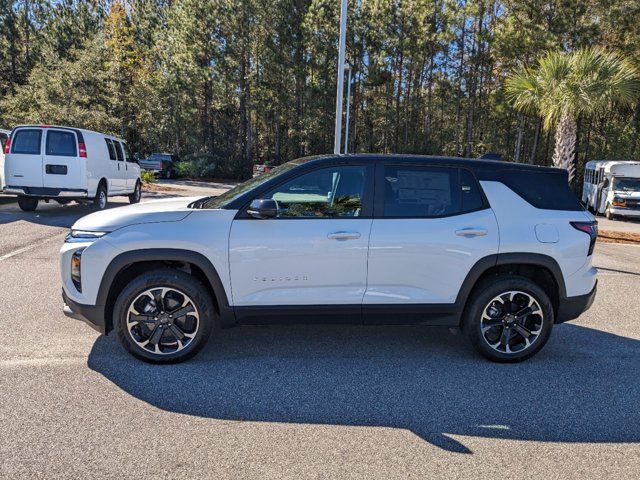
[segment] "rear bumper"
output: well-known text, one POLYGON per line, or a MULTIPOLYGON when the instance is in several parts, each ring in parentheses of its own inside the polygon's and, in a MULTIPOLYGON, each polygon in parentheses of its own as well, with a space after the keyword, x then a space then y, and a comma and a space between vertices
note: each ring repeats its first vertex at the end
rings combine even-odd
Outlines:
POLYGON ((560 300, 556 319, 556 323, 561 323, 578 318, 583 313, 589 309, 593 303, 596 295, 597 287, 597 280, 591 292, 584 295, 572 297, 567 297, 560 300))
POLYGON ((6 194, 10 194, 43 198, 58 198, 62 197, 67 198, 85 198, 89 195, 86 189, 72 189, 49 187, 37 187, 15 186, 6 185, 4 192, 6 194))
POLYGON ((76 303, 68 297, 63 288, 62 295, 64 303, 63 312, 67 317, 82 321, 101 333, 105 334, 105 321, 104 316, 105 310, 104 306, 85 305, 76 303))

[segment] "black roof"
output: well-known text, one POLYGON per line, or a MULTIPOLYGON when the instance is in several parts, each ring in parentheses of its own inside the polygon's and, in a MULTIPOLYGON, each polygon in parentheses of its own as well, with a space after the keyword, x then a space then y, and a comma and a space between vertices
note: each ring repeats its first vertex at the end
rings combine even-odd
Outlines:
POLYGON ((328 154, 300 158, 291 162, 297 164, 308 164, 343 161, 347 164, 350 160, 378 162, 383 161, 392 161, 396 163, 446 165, 469 168, 475 172, 480 180, 495 178, 496 174, 507 171, 539 173, 553 173, 561 175, 567 175, 566 170, 553 167, 546 167, 505 161, 471 158, 407 154, 357 154, 335 155, 328 154))

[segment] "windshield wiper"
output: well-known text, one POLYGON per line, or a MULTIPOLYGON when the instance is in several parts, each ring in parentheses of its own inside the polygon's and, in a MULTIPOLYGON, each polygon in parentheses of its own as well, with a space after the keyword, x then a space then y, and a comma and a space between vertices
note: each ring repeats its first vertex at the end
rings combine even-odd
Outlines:
POLYGON ((211 195, 213 196, 207 196, 194 201, 190 203, 187 207, 189 208, 198 209, 202 209, 205 203, 209 200, 213 198, 215 198, 215 196, 211 195))

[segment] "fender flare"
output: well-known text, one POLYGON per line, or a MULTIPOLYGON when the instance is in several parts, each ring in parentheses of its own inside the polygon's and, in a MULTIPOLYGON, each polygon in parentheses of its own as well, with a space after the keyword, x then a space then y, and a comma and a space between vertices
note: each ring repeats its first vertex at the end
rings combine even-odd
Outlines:
MULTIPOLYGON (((203 271, 215 296, 214 300, 217 304, 219 311, 221 326, 227 326, 235 324, 235 316, 233 310, 229 305, 229 300, 219 275, 217 271, 208 258, 200 253, 188 250, 164 248, 153 248, 149 249, 127 251, 114 257, 105 270, 98 291, 96 304, 108 306, 109 295, 115 279, 124 269, 133 264, 141 262, 160 261, 170 261, 194 264, 203 271)), ((112 319, 105 318, 108 331, 112 319)))
POLYGON ((527 252, 514 252, 510 253, 503 253, 490 255, 482 258, 475 263, 468 273, 463 282, 456 299, 455 303, 459 310, 462 311, 473 288, 476 284, 479 278, 491 268, 496 266, 513 264, 543 267, 550 271, 558 286, 558 294, 560 299, 566 299, 566 288, 562 272, 556 260, 547 255, 527 252))

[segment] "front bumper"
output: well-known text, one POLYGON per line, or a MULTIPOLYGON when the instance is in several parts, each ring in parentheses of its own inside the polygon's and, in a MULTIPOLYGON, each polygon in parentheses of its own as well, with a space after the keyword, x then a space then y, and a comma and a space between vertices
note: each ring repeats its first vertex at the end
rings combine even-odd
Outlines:
POLYGON ((58 198, 62 197, 67 198, 86 198, 88 194, 87 190, 81 189, 70 189, 62 188, 40 187, 12 186, 6 185, 4 192, 6 194, 10 194, 43 198, 58 198))
POLYGON ((609 207, 610 211, 610 213, 614 215, 621 216, 633 217, 635 218, 640 217, 640 209, 629 208, 613 207, 609 207))
POLYGON ((84 305, 75 302, 69 298, 63 288, 62 295, 64 303, 63 312, 67 317, 82 321, 86 323, 99 332, 103 334, 105 333, 105 307, 98 305, 84 305))
POLYGON ((597 287, 597 280, 591 292, 584 295, 569 297, 560 300, 556 317, 556 323, 561 323, 578 318, 583 313, 589 309, 593 303, 596 295, 597 287))

